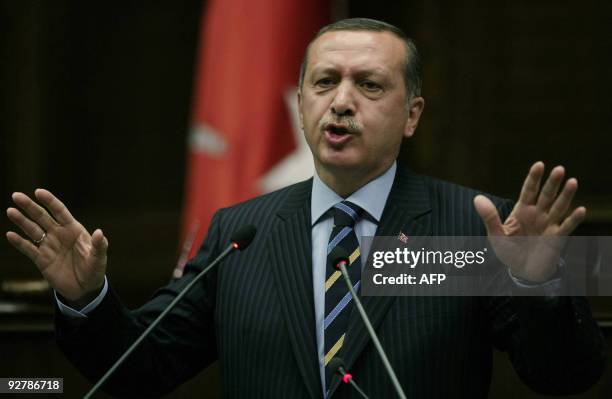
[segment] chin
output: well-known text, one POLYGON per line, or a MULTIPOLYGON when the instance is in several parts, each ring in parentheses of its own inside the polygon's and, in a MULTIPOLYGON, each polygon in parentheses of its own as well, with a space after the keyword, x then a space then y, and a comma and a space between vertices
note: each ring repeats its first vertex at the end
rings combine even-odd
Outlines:
POLYGON ((334 149, 326 146, 319 153, 319 158, 323 164, 333 166, 342 167, 344 166, 348 167, 357 165, 363 163, 363 156, 357 151, 353 148, 334 149))
POLYGON ((361 176, 364 171, 364 163, 355 161, 353 162, 343 161, 345 162, 329 162, 323 164, 324 168, 330 173, 340 179, 351 178, 361 176))
POLYGON ((352 156, 346 156, 349 154, 331 154, 333 155, 321 157, 321 164, 330 170, 339 170, 354 169, 363 165, 363 162, 359 158, 352 156))

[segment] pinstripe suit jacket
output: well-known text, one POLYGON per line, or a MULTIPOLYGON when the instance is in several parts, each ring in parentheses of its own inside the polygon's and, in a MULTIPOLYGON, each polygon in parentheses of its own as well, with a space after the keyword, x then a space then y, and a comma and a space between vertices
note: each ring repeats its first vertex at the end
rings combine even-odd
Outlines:
MULTIPOLYGON (((259 232, 249 248, 228 258, 223 265, 193 289, 110 381, 106 389, 114 394, 132 397, 162 394, 171 390, 217 359, 220 364, 224 397, 232 398, 317 398, 322 396, 316 346, 312 280, 310 205, 312 179, 220 211, 214 217, 207 237, 195 258, 187 264, 185 277, 159 290, 151 301, 135 311, 126 310, 112 290, 84 322, 74 323, 58 315, 56 319, 58 343, 75 365, 89 378, 97 379, 176 295, 197 272, 225 248, 233 231, 245 224, 254 224, 259 232)), ((563 298, 549 303, 538 298, 500 297, 363 297, 363 303, 409 398, 483 398, 487 396, 491 375, 493 347, 507 351, 521 379, 535 390, 549 393, 576 392, 587 388, 599 378, 603 367, 603 340, 584 298, 563 298)), ((476 191, 416 174, 398 164, 398 171, 376 235, 395 236, 401 231, 409 235, 485 235, 484 228, 472 205, 476 191)), ((391 384, 360 320, 354 311, 340 355, 364 390, 373 398, 395 398, 391 384)), ((336 377, 331 386, 332 397, 350 397, 353 392, 336 377)), ((511 210, 511 202, 493 198, 503 217, 511 210)))

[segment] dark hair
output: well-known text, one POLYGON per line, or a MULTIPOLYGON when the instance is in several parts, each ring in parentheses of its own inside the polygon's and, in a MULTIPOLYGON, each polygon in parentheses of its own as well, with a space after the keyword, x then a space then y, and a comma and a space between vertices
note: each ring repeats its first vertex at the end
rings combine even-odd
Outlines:
POLYGON ((408 98, 415 96, 421 96, 422 87, 421 66, 420 57, 415 44, 403 31, 391 24, 373 19, 363 18, 352 18, 341 20, 325 26, 319 30, 306 49, 300 69, 299 83, 299 87, 302 88, 308 57, 309 48, 314 41, 325 33, 333 31, 363 31, 386 32, 392 33, 404 42, 406 49, 406 57, 404 61, 404 79, 408 98))

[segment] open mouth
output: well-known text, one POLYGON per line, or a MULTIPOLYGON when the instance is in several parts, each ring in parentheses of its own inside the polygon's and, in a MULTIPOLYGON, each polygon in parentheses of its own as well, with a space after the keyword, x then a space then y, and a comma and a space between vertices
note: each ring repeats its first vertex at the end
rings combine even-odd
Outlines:
POLYGON ((342 126, 335 125, 329 124, 326 130, 335 135, 344 135, 349 133, 348 129, 346 127, 342 126))
POLYGON ((326 125, 325 130, 325 136, 328 143, 335 147, 343 145, 353 137, 347 126, 344 126, 331 123, 326 125))
POLYGON ((331 135, 340 136, 342 136, 347 135, 351 133, 348 127, 344 125, 332 123, 328 123, 325 127, 325 131, 331 135))

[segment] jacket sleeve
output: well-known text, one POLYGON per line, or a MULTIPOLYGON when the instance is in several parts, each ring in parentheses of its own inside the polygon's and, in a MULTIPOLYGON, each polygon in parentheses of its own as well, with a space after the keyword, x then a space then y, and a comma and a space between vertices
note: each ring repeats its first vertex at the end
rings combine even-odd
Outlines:
MULTIPOLYGON (((216 288, 216 271, 212 270, 199 282, 194 285, 189 292, 126 360, 102 388, 105 392, 124 397, 151 397, 163 395, 171 391, 217 359, 217 353, 214 322, 214 315, 216 288)), ((65 317, 56 308, 56 338, 60 348, 74 365, 92 382, 96 382, 192 279, 213 259, 220 253, 219 245, 221 210, 214 215, 206 238, 196 256, 186 265, 183 277, 158 290, 150 301, 138 309, 131 311, 124 306, 111 286, 108 293, 100 305, 91 312, 86 319, 73 319, 65 317)))
MULTIPOLYGON (((487 298, 486 305, 491 327, 491 334, 494 345, 501 350, 507 351, 517 373, 523 382, 533 390, 539 393, 553 395, 563 395, 580 393, 588 389, 599 380, 605 367, 605 342, 600 329, 591 314, 590 307, 586 298, 561 296, 555 297, 510 295, 487 298)), ((499 206, 502 219, 512 210, 512 203, 508 201, 499 206)))

